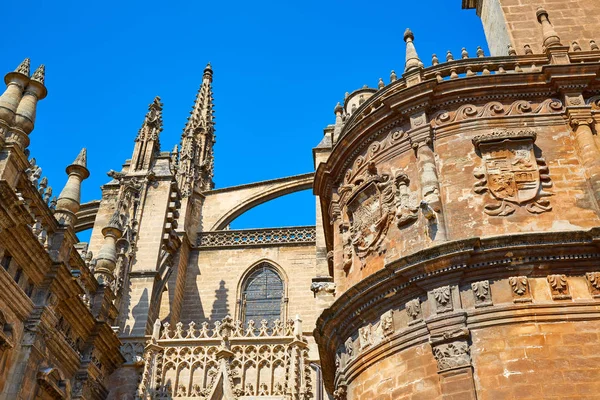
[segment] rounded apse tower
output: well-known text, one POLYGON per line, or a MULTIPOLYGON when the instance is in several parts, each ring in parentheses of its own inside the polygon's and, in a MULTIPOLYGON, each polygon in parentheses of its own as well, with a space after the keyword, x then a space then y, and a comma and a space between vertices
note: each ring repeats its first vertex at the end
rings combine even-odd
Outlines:
POLYGON ((598 395, 597 379, 600 374, 600 359, 595 350, 600 336, 600 144, 596 133, 600 128, 600 51, 597 47, 575 50, 547 38, 556 36, 543 9, 537 12, 542 41, 552 44, 537 54, 510 49, 510 56, 469 58, 466 49, 457 61, 449 54, 444 62, 424 68, 415 51, 412 33, 407 33, 407 67, 403 76, 372 94, 347 114, 328 160, 318 166, 314 189, 320 199, 331 272, 337 287, 336 300, 319 318, 315 335, 320 351, 326 387, 337 399, 495 399, 568 397, 593 398, 598 395))

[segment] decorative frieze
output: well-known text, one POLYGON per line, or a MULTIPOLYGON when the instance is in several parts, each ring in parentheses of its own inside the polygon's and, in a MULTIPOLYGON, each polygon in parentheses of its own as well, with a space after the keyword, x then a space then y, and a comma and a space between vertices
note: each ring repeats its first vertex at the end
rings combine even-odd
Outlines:
POLYGON ((474 303, 475 307, 482 307, 489 306, 493 305, 492 301, 490 285, 488 280, 482 280, 484 281, 473 282, 471 285, 472 291, 474 298, 474 303))
POLYGON ((291 244, 310 244, 315 243, 316 237, 316 228, 312 226, 296 227, 272 229, 225 230, 227 231, 202 232, 198 234, 197 245, 202 248, 229 247, 260 246, 291 244))
POLYGON ((508 281, 511 287, 513 295, 513 301, 516 303, 532 302, 528 279, 526 276, 517 276, 515 277, 509 277, 508 281))
POLYGON ((537 103, 533 103, 526 100, 518 100, 508 105, 503 104, 497 101, 487 103, 481 106, 477 106, 472 104, 466 104, 459 107, 454 111, 439 111, 432 119, 432 126, 437 128, 452 123, 475 119, 511 116, 519 115, 552 114, 561 113, 564 109, 562 102, 557 99, 549 98, 537 103))
POLYGON ((474 137, 472 141, 476 148, 480 153, 485 165, 475 169, 474 175, 478 180, 474 185, 474 191, 478 194, 490 193, 491 200, 484 207, 484 212, 491 216, 506 216, 515 212, 518 207, 524 206, 525 210, 532 214, 538 214, 552 210, 549 200, 544 198, 553 194, 544 190, 552 186, 545 160, 540 157, 536 157, 534 152, 535 132, 527 129, 521 130, 497 130, 490 133, 474 137))
POLYGON ((570 291, 566 275, 562 274, 547 275, 547 280, 550 286, 552 297, 555 300, 570 299, 571 297, 570 291))
POLYGON ((453 309, 452 296, 452 292, 450 286, 445 286, 436 288, 432 291, 432 295, 435 301, 436 311, 437 313, 441 313, 454 310, 453 309))
POLYGON ((586 272, 586 277, 588 285, 590 292, 594 298, 600 298, 600 272, 588 272, 587 274, 586 272))
POLYGON ((371 345, 371 325, 368 325, 363 327, 359 328, 359 339, 360 349, 361 351, 365 349, 367 347, 371 345))

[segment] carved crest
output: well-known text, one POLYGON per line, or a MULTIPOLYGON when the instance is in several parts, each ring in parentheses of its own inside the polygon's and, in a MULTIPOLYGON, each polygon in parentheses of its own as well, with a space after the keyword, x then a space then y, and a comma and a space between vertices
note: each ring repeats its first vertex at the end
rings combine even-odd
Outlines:
POLYGON ((536 138, 536 133, 530 130, 513 131, 503 130, 473 138, 473 143, 480 152, 484 163, 483 167, 475 171, 475 177, 479 179, 474 188, 476 193, 481 194, 489 191, 492 197, 500 202, 486 204, 484 210, 488 215, 497 216, 510 215, 516 210, 516 206, 524 205, 527 211, 535 214, 544 212, 552 209, 548 200, 540 198, 552 195, 542 189, 552 186, 544 158, 536 158, 533 145, 536 138))
MULTIPOLYGON (((340 187, 339 194, 345 204, 345 208, 348 220, 349 240, 353 247, 356 254, 362 261, 371 251, 378 250, 386 235, 392 221, 396 220, 398 227, 406 225, 415 221, 418 215, 418 209, 414 204, 413 196, 408 187, 410 181, 406 174, 397 170, 393 177, 389 174, 379 174, 373 162, 369 164, 365 173, 353 182, 340 187)), ((348 254, 349 249, 345 249, 344 256, 344 266, 351 266, 352 253, 348 254)))

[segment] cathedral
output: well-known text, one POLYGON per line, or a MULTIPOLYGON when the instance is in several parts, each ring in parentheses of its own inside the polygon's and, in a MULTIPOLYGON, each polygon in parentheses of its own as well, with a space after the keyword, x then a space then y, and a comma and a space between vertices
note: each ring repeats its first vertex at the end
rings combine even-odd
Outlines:
POLYGON ((35 399, 373 400, 600 399, 600 234, 600 48, 594 37, 600 33, 600 2, 586 0, 462 0, 463 9, 475 9, 482 22, 491 56, 480 48, 423 59, 418 52, 418 34, 405 30, 405 67, 374 88, 364 87, 346 94, 343 104, 338 103, 321 141, 313 148, 314 172, 215 190, 213 182, 213 68, 208 64, 179 144, 161 148, 162 104, 158 97, 151 103, 135 138, 132 154, 119 170, 110 170, 100 199, 82 204, 80 193, 89 173, 85 148, 66 169, 67 183, 55 196, 29 148, 38 104, 47 94, 43 64, 33 71, 28 58, 6 76, 0 104, 0 400, 35 399), (241 214, 271 199, 312 188, 317 206, 314 225, 235 230, 229 224, 241 214), (90 243, 80 242, 76 234, 91 229, 90 243))

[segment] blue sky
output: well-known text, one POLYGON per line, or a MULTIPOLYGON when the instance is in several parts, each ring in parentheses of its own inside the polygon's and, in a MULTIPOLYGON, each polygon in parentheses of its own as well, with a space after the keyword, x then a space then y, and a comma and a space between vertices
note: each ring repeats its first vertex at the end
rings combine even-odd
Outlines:
MULTIPOLYGON (((382 1, 228 1, 35 1, 26 7, 21 2, 6 2, 4 11, 3 32, 13 38, 2 42, 1 73, 14 69, 26 57, 32 58, 32 68, 45 63, 48 97, 39 104, 36 127, 31 136, 30 149, 57 194, 66 181, 64 169, 76 156, 81 147, 88 147, 88 166, 92 175, 84 184, 83 201, 100 198, 100 186, 109 180, 105 173, 111 169, 119 170, 124 160, 131 156, 134 139, 150 102, 158 94, 164 104, 164 131, 161 137, 162 151, 170 150, 178 142, 207 62, 213 64, 217 139, 215 150, 215 180, 217 188, 308 172, 313 169, 312 149, 321 140, 324 126, 334 122, 333 107, 347 93, 366 84, 375 88, 380 76, 387 84, 392 68, 400 75, 404 65, 403 32, 407 26, 413 30, 418 53, 426 66, 430 65, 431 53, 437 53, 441 61, 450 49, 458 59, 463 46, 474 56, 478 45, 487 50, 480 20, 472 10, 461 10, 461 0, 382 1)), ((300 192, 252 209, 233 223, 236 228, 314 224, 314 200, 309 192, 300 192)))

